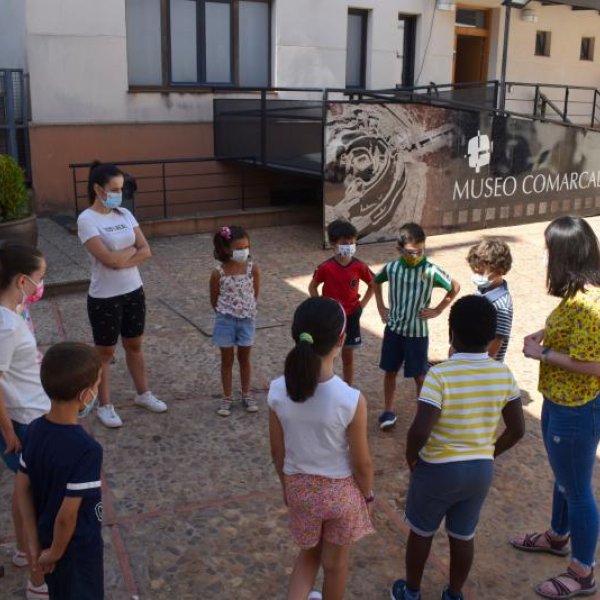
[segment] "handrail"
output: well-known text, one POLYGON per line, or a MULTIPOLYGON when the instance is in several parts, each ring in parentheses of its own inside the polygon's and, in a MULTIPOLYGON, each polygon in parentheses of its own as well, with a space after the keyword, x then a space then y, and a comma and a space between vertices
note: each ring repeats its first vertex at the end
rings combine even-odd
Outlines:
POLYGON ((565 111, 561 111, 552 100, 549 99, 543 92, 539 92, 539 98, 541 101, 541 116, 544 118, 546 115, 546 106, 550 106, 550 107, 561 119, 564 123, 572 124, 567 115, 567 110, 565 107, 565 111))

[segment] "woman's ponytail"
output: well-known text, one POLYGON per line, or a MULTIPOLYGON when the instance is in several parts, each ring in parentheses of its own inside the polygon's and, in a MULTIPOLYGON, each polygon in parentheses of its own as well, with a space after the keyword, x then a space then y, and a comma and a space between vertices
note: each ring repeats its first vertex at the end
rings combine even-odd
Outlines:
POLYGON ((289 397, 295 402, 304 402, 314 394, 319 382, 321 367, 321 358, 329 354, 339 341, 344 329, 345 317, 343 309, 338 302, 329 298, 319 297, 313 297, 306 300, 296 309, 292 326, 292 336, 296 344, 286 357, 284 373, 287 392, 289 397))

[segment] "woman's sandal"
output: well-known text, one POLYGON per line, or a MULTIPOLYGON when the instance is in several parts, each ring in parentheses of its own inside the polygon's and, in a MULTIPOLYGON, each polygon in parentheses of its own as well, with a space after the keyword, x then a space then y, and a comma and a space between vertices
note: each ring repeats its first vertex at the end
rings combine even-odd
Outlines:
POLYGON ((513 539, 510 542, 512 546, 518 549, 530 552, 542 552, 560 556, 565 556, 569 554, 569 537, 558 540, 552 538, 547 531, 543 533, 534 533, 526 534, 520 543, 513 539), (541 540, 545 540, 546 544, 539 544, 541 540))
POLYGON ((569 568, 566 573, 561 574, 542 583, 535 587, 536 593, 545 598, 555 600, 561 600, 581 596, 595 595, 597 587, 594 577, 593 569, 587 576, 579 576, 576 572, 569 568), (550 592, 545 592, 540 589, 547 583, 551 584, 554 589, 550 592), (578 588, 573 590, 573 583, 577 584, 578 588), (570 587, 567 583, 571 583, 570 587))

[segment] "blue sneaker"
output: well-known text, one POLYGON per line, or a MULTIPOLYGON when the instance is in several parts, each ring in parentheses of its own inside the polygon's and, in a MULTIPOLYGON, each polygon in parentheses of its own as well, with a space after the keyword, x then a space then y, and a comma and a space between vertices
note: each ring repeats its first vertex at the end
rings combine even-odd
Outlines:
POLYGON ((390 596, 392 600, 421 600, 421 596, 420 592, 412 592, 407 589, 405 580, 401 579, 395 581, 390 590, 390 596))
POLYGON ((397 417, 395 413, 391 412, 383 412, 379 417, 378 422, 379 420, 379 426, 382 431, 390 428, 394 426, 397 421, 397 417))
POLYGON ((464 600, 464 595, 463 597, 462 593, 457 596, 451 596, 449 592, 449 586, 445 586, 442 592, 441 596, 441 600, 464 600))

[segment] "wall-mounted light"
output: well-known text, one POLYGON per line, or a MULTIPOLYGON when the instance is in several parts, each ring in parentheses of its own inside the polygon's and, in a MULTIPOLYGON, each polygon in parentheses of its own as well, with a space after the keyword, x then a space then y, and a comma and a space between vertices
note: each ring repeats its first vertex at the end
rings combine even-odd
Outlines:
POLYGON ((502 5, 513 8, 521 9, 525 7, 531 0, 503 0, 502 5))
POLYGON ((538 16, 534 9, 525 9, 521 11, 520 17, 521 21, 532 23, 536 23, 538 20, 538 16))
POLYGON ((436 9, 442 11, 455 11, 456 9, 456 0, 437 0, 436 5, 436 9))

